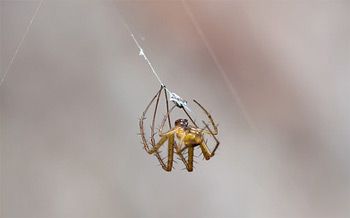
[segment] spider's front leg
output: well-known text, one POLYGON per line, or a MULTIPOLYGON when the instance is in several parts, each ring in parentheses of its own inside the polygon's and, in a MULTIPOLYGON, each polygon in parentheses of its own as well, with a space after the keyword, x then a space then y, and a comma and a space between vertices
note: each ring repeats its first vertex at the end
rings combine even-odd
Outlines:
MULTIPOLYGON (((164 88, 162 85, 159 91, 158 91, 149 103, 146 108, 142 114, 142 115, 139 122, 140 132, 141 137, 144 148, 148 153, 150 149, 148 143, 145 136, 144 129, 144 121, 146 118, 146 114, 150 107, 156 99, 155 111, 154 112, 152 124, 151 129, 151 141, 153 146, 154 144, 154 130, 155 114, 157 110, 158 105, 161 92, 164 88)), ((163 163, 161 158, 158 152, 156 150, 155 155, 163 167, 165 167, 165 164, 163 163)))
MULTIPOLYGON (((160 134, 160 139, 158 143, 155 143, 154 134, 154 132, 155 120, 161 92, 164 88, 165 97, 167 102, 166 90, 165 92, 164 86, 161 86, 160 90, 158 91, 147 106, 141 117, 140 122, 139 120, 140 133, 142 141, 145 151, 149 154, 154 154, 157 158, 159 162, 163 169, 167 171, 171 171, 173 162, 173 155, 174 137, 170 134, 160 134), (144 121, 146 118, 146 114, 153 102, 156 101, 153 116, 151 128, 151 142, 152 148, 149 146, 145 136, 144 129, 144 121), (166 165, 159 153, 159 149, 168 139, 168 160, 166 165)), ((168 101, 167 103, 167 112, 168 110, 167 116, 170 121, 169 112, 170 114, 168 107, 168 101)), ((165 122, 165 120, 162 125, 163 127, 165 122)), ((170 123, 169 126, 171 128, 170 123)))
POLYGON ((217 125, 215 125, 214 121, 210 113, 198 102, 194 99, 193 100, 205 113, 209 119, 214 129, 214 130, 210 130, 211 129, 205 124, 208 129, 210 132, 203 130, 201 130, 205 133, 209 134, 216 135, 218 134, 218 130, 217 125))

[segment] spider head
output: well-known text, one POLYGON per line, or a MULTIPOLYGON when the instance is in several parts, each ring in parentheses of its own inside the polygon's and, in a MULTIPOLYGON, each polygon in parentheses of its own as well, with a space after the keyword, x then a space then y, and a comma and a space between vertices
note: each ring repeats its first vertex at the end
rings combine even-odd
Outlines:
POLYGON ((175 126, 187 127, 188 125, 188 120, 186 119, 179 119, 175 121, 175 126))

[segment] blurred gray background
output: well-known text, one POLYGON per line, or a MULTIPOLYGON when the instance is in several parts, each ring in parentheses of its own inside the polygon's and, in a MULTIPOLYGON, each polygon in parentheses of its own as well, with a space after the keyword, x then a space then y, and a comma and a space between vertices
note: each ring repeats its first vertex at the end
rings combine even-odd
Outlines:
POLYGON ((1 26, 1 78, 5 78, 0 88, 1 198, 1 218, 63 218, 204 217, 267 218, 292 217, 350 217, 350 115, 349 87, 350 77, 350 1, 100 1, 44 1, 5 77, 5 73, 40 1, 12 1, 2 0, 0 4, 1 26), (189 174, 180 163, 170 174, 159 168, 156 158, 145 153, 140 143, 138 119, 159 85, 138 51, 122 21, 122 17, 139 40, 163 81, 171 90, 188 100, 197 99, 211 112, 219 126, 221 146, 210 162, 199 159, 194 172, 189 174))

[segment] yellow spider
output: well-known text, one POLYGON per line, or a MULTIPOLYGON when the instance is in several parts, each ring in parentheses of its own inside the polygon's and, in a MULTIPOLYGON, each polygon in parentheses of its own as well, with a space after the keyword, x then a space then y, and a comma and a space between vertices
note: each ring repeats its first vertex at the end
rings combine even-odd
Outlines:
POLYGON ((207 124, 203 120, 204 128, 199 128, 183 106, 175 105, 169 110, 167 93, 163 85, 148 105, 143 113, 139 123, 140 129, 140 133, 144 147, 144 148, 148 154, 155 154, 162 167, 165 171, 171 171, 173 167, 174 155, 174 150, 184 164, 189 172, 193 171, 193 166, 194 148, 199 146, 205 159, 208 160, 213 157, 220 143, 215 136, 218 134, 218 130, 211 116, 204 107, 195 100, 194 101, 207 115, 214 129, 212 131, 207 124), (160 96, 163 89, 165 96, 167 109, 167 113, 162 122, 158 134, 160 139, 156 144, 154 137, 155 133, 154 132, 155 119, 160 96), (144 131, 143 122, 150 106, 151 106, 155 99, 157 99, 151 127, 151 137, 150 144, 153 146, 150 148, 147 142, 144 131), (181 107, 191 121, 193 125, 189 125, 187 119, 176 119, 174 128, 171 128, 170 114, 175 107, 181 107), (168 140, 168 148, 167 163, 165 164, 159 153, 159 148, 168 140), (213 137, 216 143, 214 150, 210 151, 206 143, 204 136, 205 134, 213 137), (169 127, 171 129, 163 134, 162 130, 167 120, 169 121, 169 127), (187 161, 183 154, 183 153, 186 149, 188 153, 187 161), (175 139, 176 136, 177 142, 175 139))

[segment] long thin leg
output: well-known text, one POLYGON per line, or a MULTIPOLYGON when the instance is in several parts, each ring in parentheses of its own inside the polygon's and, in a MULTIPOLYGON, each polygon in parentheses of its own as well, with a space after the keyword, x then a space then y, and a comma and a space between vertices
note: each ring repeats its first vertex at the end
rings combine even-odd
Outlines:
MULTIPOLYGON (((176 143, 174 138, 174 134, 173 134, 169 137, 168 142, 168 153, 167 168, 164 170, 170 171, 172 170, 173 162, 174 149, 175 143, 176 143)), ((167 117, 168 121, 169 129, 172 129, 171 125, 170 114, 168 98, 166 89, 164 89, 164 93, 166 101, 167 117)))
POLYGON ((164 93, 166 101, 167 116, 168 118, 169 129, 172 129, 171 124, 170 116, 169 105, 167 93, 166 89, 164 89, 164 93))
POLYGON ((190 172, 193 171, 193 163, 194 151, 194 147, 190 146, 188 148, 188 163, 189 167, 186 169, 190 172))
MULTIPOLYGON (((170 115, 170 114, 172 111, 176 106, 175 104, 174 107, 173 105, 171 109, 170 107, 170 111, 169 109, 166 115, 164 115, 164 117, 161 123, 159 130, 159 134, 160 136, 163 135, 162 131, 166 121, 169 119, 170 115)), ((171 126, 170 123, 169 125, 171 126)))
POLYGON ((215 151, 216 151, 220 143, 216 137, 215 134, 212 133, 212 131, 207 124, 203 121, 204 124, 211 134, 216 142, 216 144, 212 152, 210 152, 208 147, 204 141, 202 141, 201 145, 200 143, 200 147, 204 156, 206 160, 208 160, 215 155, 215 151))
POLYGON ((172 136, 169 136, 168 143, 168 157, 167 164, 166 168, 162 168, 167 171, 171 171, 173 166, 173 162, 174 150, 174 145, 175 141, 174 139, 174 135, 170 135, 172 136))
POLYGON ((186 168, 189 172, 193 171, 193 158, 192 156, 192 161, 191 165, 188 160, 187 162, 186 160, 182 152, 183 151, 177 150, 176 154, 180 157, 180 159, 184 164, 186 167, 186 168))
POLYGON ((193 171, 193 161, 194 151, 194 147, 188 147, 188 160, 186 162, 186 160, 183 154, 184 149, 186 149, 187 147, 185 147, 181 149, 181 146, 183 142, 183 140, 180 140, 180 144, 179 146, 175 146, 176 152, 176 153, 180 158, 180 159, 184 164, 189 172, 193 171))
MULTIPOLYGON (((167 171, 171 171, 173 165, 173 161, 174 147, 177 147, 174 136, 176 129, 171 129, 167 132, 163 133, 163 128, 166 122, 166 121, 170 119, 170 114, 172 111, 176 106, 175 104, 170 110, 168 109, 167 109, 168 111, 166 115, 164 115, 164 117, 161 123, 159 130, 159 136, 164 137, 164 136, 168 136, 168 156, 167 165, 164 167, 162 168, 165 169, 167 171)), ((171 127, 171 125, 169 122, 169 126, 171 127)))
POLYGON ((201 151, 202 149, 203 156, 204 156, 206 160, 208 160, 212 157, 212 153, 210 152, 208 147, 205 142, 206 141, 202 141, 202 143, 200 145, 201 151))
MULTIPOLYGON (((143 122, 145 120, 146 114, 148 110, 156 98, 157 98, 156 109, 154 113, 153 118, 151 129, 151 143, 153 148, 155 145, 154 134, 154 130, 155 116, 157 109, 161 92, 164 88, 162 85, 160 89, 155 95, 147 106, 140 119, 139 124, 140 129, 140 133, 142 140, 143 145, 144 143, 144 148, 149 154, 150 149, 148 145, 147 141, 145 137, 143 122)), ((154 152, 163 169, 166 169, 167 167, 161 157, 157 149, 154 152)))
MULTIPOLYGON (((163 135, 162 130, 167 119, 169 122, 169 128, 171 129, 170 113, 175 107, 174 105, 169 111, 169 106, 167 94, 165 88, 164 90, 165 97, 166 101, 166 104, 167 114, 165 115, 160 127, 159 132, 160 137, 161 135, 161 139, 159 143, 155 146, 155 150, 158 150, 160 146, 164 143, 163 140, 168 140, 168 158, 166 166, 163 161, 163 159, 159 158, 158 159, 161 163, 163 169, 167 171, 171 171, 172 170, 173 162, 174 146, 175 142, 174 137, 174 130, 171 130, 164 134, 163 135), (166 137, 166 139, 163 138, 166 137)), ((153 117, 153 121, 151 129, 152 135, 151 142, 153 139, 153 145, 154 143, 154 127, 156 115, 157 108, 159 103, 159 100, 161 89, 158 94, 155 110, 153 117)))
MULTIPOLYGON (((144 124, 143 122, 146 118, 146 114, 148 110, 156 98, 159 99, 160 93, 163 88, 162 86, 160 89, 152 99, 149 104, 148 104, 139 121, 140 133, 142 140, 142 141, 144 145, 144 148, 147 152, 150 149, 148 145, 147 141, 145 137, 144 128, 144 124)), ((153 121, 152 124, 154 123, 153 121)), ((154 143, 154 138, 153 141, 154 143)))
POLYGON ((203 121, 204 124, 209 131, 210 133, 213 137, 216 143, 216 144, 211 154, 211 156, 214 156, 215 152, 219 146, 220 143, 216 136, 215 135, 217 134, 214 134, 207 124, 208 123, 206 123, 203 121))
POLYGON ((211 115, 203 106, 194 99, 193 101, 205 112, 209 119, 214 129, 214 131, 212 131, 212 135, 216 135, 218 134, 218 130, 217 125, 216 126, 211 115))
POLYGON ((152 154, 158 152, 159 148, 168 140, 168 136, 166 135, 164 135, 157 144, 150 149, 148 150, 146 150, 148 154, 152 154))
POLYGON ((188 150, 188 155, 187 159, 188 159, 186 162, 185 156, 184 158, 182 151, 183 153, 184 149, 178 150, 177 149, 177 154, 180 158, 181 161, 185 164, 186 168, 189 172, 192 172, 193 170, 193 163, 194 151, 194 147, 190 146, 185 148, 189 149, 188 150))
POLYGON ((214 129, 214 131, 210 129, 208 125, 203 121, 203 122, 205 126, 208 131, 205 130, 205 127, 202 131, 202 133, 205 133, 210 135, 213 136, 213 137, 216 142, 216 144, 212 152, 211 153, 207 145, 204 140, 200 145, 200 147, 204 156, 206 160, 208 160, 215 155, 215 151, 216 151, 220 143, 218 139, 214 136, 218 134, 218 130, 217 125, 215 125, 214 121, 210 113, 198 102, 194 99, 193 101, 205 112, 209 119, 214 129))
POLYGON ((151 144, 154 145, 155 143, 154 134, 155 136, 154 129, 155 124, 157 109, 158 111, 158 106, 160 98, 161 92, 163 88, 163 87, 162 85, 157 95, 157 101, 156 99, 155 109, 153 115, 152 123, 151 128, 151 144))
POLYGON ((195 122, 186 110, 185 108, 182 108, 183 110, 191 121, 194 125, 197 129, 198 128, 197 124, 195 122))
POLYGON ((156 145, 149 150, 147 152, 150 154, 152 154, 158 151, 158 150, 168 139, 168 159, 167 163, 164 167, 162 166, 163 169, 167 171, 171 171, 172 169, 173 163, 174 145, 174 135, 172 134, 168 134, 170 135, 164 135, 156 145))

